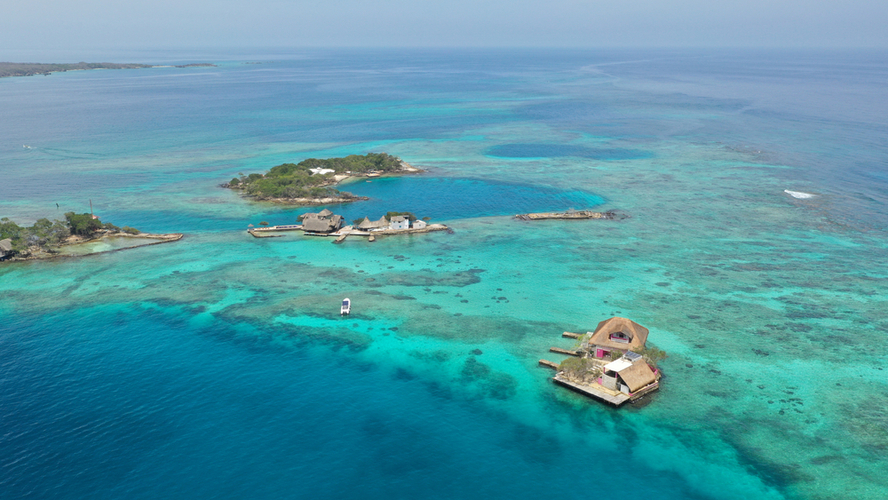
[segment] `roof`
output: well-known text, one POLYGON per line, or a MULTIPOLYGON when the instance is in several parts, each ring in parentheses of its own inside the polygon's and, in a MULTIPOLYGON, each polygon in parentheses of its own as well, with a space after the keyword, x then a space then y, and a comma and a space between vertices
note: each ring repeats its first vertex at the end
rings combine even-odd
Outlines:
POLYGON ((599 323, 589 340, 589 344, 599 346, 615 349, 628 350, 638 347, 644 347, 649 331, 648 329, 628 319, 620 317, 613 317, 599 323), (623 342, 615 342, 609 338, 610 334, 620 332, 627 336, 631 340, 627 343, 623 342))
POLYGON ((619 376, 629 388, 630 392, 635 392, 656 381, 656 376, 654 372, 645 361, 641 360, 631 364, 628 367, 619 372, 619 376))
POLYGON ((0 242, 0 251, 5 252, 10 252, 12 249, 12 239, 8 238, 1 241, 0 242))
POLYGON ((388 221, 383 217, 377 221, 370 221, 368 217, 365 217, 363 221, 360 222, 358 226, 360 229, 364 229, 383 228, 388 226, 388 221))
POLYGON ((303 221, 303 230, 311 232, 329 232, 334 230, 333 224, 328 220, 312 217, 310 218, 305 218, 303 221))
POLYGON ((636 361, 640 359, 642 359, 642 355, 638 353, 630 351, 628 351, 622 356, 625 358, 634 363, 636 361))
POLYGON ((325 209, 323 210, 316 215, 319 217, 327 217, 333 215, 333 214, 329 209, 325 209))
POLYGON ((604 368, 605 370, 610 371, 620 372, 620 371, 625 369, 632 365, 632 361, 622 358, 619 359, 605 365, 604 368))
POLYGON ((402 222, 406 220, 407 220, 407 218, 403 216, 394 216, 391 218, 391 222, 402 222))

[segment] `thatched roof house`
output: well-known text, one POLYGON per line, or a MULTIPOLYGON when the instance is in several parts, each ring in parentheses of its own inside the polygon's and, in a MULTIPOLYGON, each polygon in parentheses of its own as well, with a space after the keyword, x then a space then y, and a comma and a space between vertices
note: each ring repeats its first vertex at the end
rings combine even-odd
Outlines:
POLYGON ((302 216, 302 220, 303 230, 307 232, 322 233, 332 232, 338 230, 342 224, 342 216, 333 214, 330 210, 325 209, 318 213, 307 213, 302 216))
POLYGON ((644 348, 649 333, 648 329, 628 319, 620 317, 613 317, 599 323, 588 342, 595 350, 595 356, 601 358, 608 354, 613 350, 618 350, 622 352, 638 348, 644 348))
POLYGON ((619 359, 604 366, 604 371, 601 377, 601 382, 604 387, 630 394, 638 391, 657 381, 657 373, 642 359, 638 357, 634 361, 624 358, 619 359))
POLYGON ((618 373, 619 378, 628 386, 630 392, 634 393, 656 381, 656 374, 644 360, 638 360, 626 369, 622 370, 618 373))
POLYGON ((365 217, 363 221, 358 225, 358 228, 363 230, 378 229, 386 228, 389 224, 384 216, 377 221, 370 221, 368 217, 365 217))

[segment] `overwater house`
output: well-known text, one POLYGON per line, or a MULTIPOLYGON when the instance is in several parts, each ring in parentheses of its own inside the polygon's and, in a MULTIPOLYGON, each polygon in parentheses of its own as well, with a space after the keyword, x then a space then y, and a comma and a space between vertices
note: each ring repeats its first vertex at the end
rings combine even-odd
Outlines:
POLYGON ((307 213, 302 216, 302 223, 304 232, 317 233, 331 233, 341 228, 343 220, 342 216, 334 214, 327 208, 318 213, 307 213))
POLYGON ((410 222, 408 217, 400 216, 393 216, 390 220, 390 229, 396 230, 409 229, 410 222))
POLYGON ((604 366, 601 375, 598 380, 598 384, 608 389, 630 395, 637 393, 657 383, 658 372, 647 363, 640 354, 628 351, 624 356, 604 366))
POLYGON ((628 319, 620 317, 613 317, 599 323, 587 343, 590 354, 596 358, 604 358, 610 356, 615 350, 624 353, 631 350, 644 349, 649 332, 648 329, 628 319))
POLYGON ((388 228, 389 224, 388 220, 383 216, 377 221, 372 221, 367 217, 363 218, 365 219, 359 223, 357 227, 361 230, 368 231, 384 229, 388 228))

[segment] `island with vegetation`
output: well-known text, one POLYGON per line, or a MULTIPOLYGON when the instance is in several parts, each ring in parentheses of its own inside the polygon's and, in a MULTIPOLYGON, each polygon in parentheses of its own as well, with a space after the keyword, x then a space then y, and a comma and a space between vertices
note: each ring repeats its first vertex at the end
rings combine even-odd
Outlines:
POLYGON ((134 248, 145 245, 177 241, 183 237, 181 233, 161 234, 143 233, 137 229, 127 226, 120 227, 108 222, 103 223, 96 217, 88 213, 80 214, 67 212, 64 221, 43 218, 38 220, 30 227, 20 226, 6 217, 0 219, 0 261, 32 260, 58 257, 64 255, 71 256, 60 251, 63 247, 92 242, 102 239, 115 237, 151 239, 157 241, 140 245, 134 245, 124 248, 134 248))
MULTIPOLYGON (((24 63, 0 62, 0 78, 5 77, 44 75, 50 75, 50 73, 83 70, 108 69, 134 69, 160 67, 155 65, 135 64, 101 63, 90 63, 84 62, 65 64, 43 63, 24 63)), ((192 63, 194 64, 176 65, 175 68, 206 67, 214 67, 217 65, 206 63, 192 63)))
POLYGON ((257 200, 300 205, 318 205, 348 202, 369 199, 339 190, 334 187, 346 179, 357 177, 377 177, 385 175, 401 175, 415 173, 423 171, 387 153, 370 153, 365 155, 351 155, 343 158, 317 159, 312 158, 302 161, 297 164, 287 163, 273 167, 265 174, 253 173, 246 175, 241 174, 221 186, 239 191, 246 196, 257 200))

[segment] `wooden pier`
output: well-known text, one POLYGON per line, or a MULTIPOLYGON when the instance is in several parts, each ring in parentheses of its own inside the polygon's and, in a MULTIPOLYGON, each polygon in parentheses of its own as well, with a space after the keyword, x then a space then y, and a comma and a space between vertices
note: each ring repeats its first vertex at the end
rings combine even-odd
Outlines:
POLYGON ((551 361, 549 361, 544 359, 540 359, 538 363, 541 367, 542 366, 553 369, 557 371, 559 369, 559 365, 551 361))
POLYGON ((577 333, 567 332, 566 331, 562 333, 562 337, 565 338, 579 339, 582 335, 577 333))
POLYGON ((339 244, 343 242, 351 233, 352 232, 343 232, 332 242, 335 244, 339 244))
POLYGON ((251 231, 256 232, 270 232, 289 231, 302 230, 303 226, 300 224, 293 225, 278 225, 274 226, 260 227, 252 228, 251 231))
POLYGON ((580 357, 582 354, 580 351, 570 350, 560 348, 556 347, 550 347, 549 350, 550 352, 572 356, 580 357))
POLYGON ((570 219, 574 220, 595 219, 601 219, 612 220, 626 217, 622 216, 612 211, 602 212, 598 212, 586 210, 576 210, 578 211, 554 212, 518 214, 515 217, 520 220, 527 221, 553 219, 570 219))

